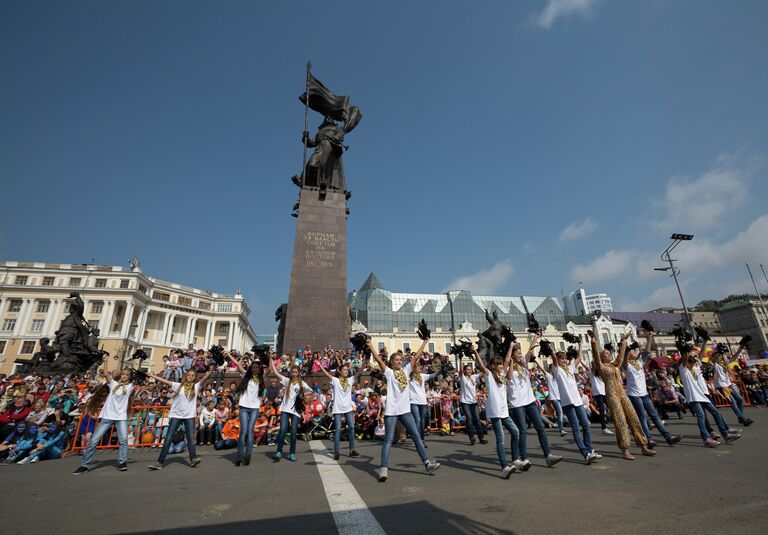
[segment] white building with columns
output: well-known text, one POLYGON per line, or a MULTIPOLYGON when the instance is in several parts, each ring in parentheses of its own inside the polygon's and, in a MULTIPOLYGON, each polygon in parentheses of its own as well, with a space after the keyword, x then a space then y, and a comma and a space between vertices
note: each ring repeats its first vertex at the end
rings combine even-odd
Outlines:
POLYGON ((142 348, 151 356, 147 364, 154 370, 162 369, 162 357, 174 348, 186 349, 190 345, 206 349, 215 344, 244 352, 257 342, 248 318, 250 310, 242 295, 224 295, 146 276, 136 264, 130 268, 84 264, 60 264, 1 261, 0 266, 0 373, 12 373, 17 358, 28 359, 39 349, 39 338, 47 337, 54 341, 56 331, 67 312, 67 299, 71 292, 78 291, 85 304, 85 317, 91 325, 99 328, 103 348, 114 355, 120 350, 127 359, 136 348, 142 348))

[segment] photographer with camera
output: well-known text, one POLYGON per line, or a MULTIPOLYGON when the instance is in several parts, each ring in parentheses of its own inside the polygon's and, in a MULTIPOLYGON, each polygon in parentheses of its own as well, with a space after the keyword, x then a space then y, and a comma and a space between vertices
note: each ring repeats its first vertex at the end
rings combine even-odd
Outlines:
POLYGON ((411 437, 428 474, 432 475, 439 467, 440 463, 431 461, 426 452, 419 432, 410 409, 410 399, 408 389, 409 375, 417 359, 416 354, 412 355, 408 363, 403 365, 403 355, 399 353, 394 353, 388 364, 381 358, 369 337, 367 341, 367 347, 372 356, 379 366, 386 380, 387 392, 384 414, 385 435, 381 455, 381 466, 378 472, 378 481, 385 482, 388 478, 389 453, 394 439, 397 422, 401 423, 411 437))
POLYGON ((636 412, 642 429, 647 439, 648 447, 652 449, 656 446, 648 424, 649 417, 670 447, 683 439, 680 435, 673 436, 667 429, 659 416, 649 395, 646 380, 646 367, 650 361, 650 353, 655 333, 647 330, 645 351, 639 354, 639 346, 636 341, 628 347, 620 367, 625 373, 627 386, 626 393, 636 412))
MULTIPOLYGON (((738 386, 732 383, 728 366, 729 362, 726 356, 729 350, 727 345, 720 343, 712 351, 710 358, 710 362, 714 367, 714 385, 724 398, 728 400, 733 411, 736 415, 739 422, 746 427, 752 424, 753 420, 744 416, 744 400, 739 390, 738 386)), ((733 359, 736 360, 744 349, 744 347, 741 343, 733 359)))

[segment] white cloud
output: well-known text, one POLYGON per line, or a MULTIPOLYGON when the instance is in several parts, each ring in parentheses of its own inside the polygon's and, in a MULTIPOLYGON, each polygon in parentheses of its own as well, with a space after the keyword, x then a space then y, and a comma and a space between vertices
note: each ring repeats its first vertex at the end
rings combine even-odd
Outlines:
POLYGON ((562 230, 559 236, 559 241, 569 241, 584 238, 592 235, 597 228, 598 225, 588 217, 582 223, 574 222, 569 225, 562 230))
MULTIPOLYGON (((709 171, 694 179, 675 177, 668 181, 664 198, 660 201, 651 202, 660 212, 660 218, 653 222, 653 226, 661 230, 686 233, 717 226, 728 213, 742 206, 747 198, 747 172, 737 168, 718 168, 709 171)), ((720 158, 718 163, 729 164, 730 158, 720 158)))
MULTIPOLYGON (((690 242, 685 242, 675 249, 673 256, 677 261, 677 265, 684 273, 693 275, 707 272, 730 265, 742 264, 746 262, 757 264, 768 262, 768 213, 753 221, 748 228, 738 234, 731 239, 718 244, 706 238, 695 238, 690 242)), ((586 284, 599 282, 624 276, 628 282, 637 282, 645 280, 653 276, 653 268, 663 266, 660 256, 660 251, 638 250, 634 249, 614 250, 609 251, 587 264, 576 265, 571 268, 570 276, 573 281, 582 281, 586 284)))
MULTIPOLYGON (((680 307, 681 303, 677 289, 673 282, 673 284, 661 287, 649 294, 635 301, 624 301, 620 303, 617 310, 639 312, 649 311, 661 307, 680 307)), ((685 292, 686 283, 681 282, 681 287, 685 292)), ((691 306, 691 302, 686 304, 691 306)))
POLYGON ((637 251, 631 250, 611 250, 600 257, 585 265, 576 265, 571 268, 570 275, 572 280, 581 282, 588 285, 614 278, 629 272, 631 268, 633 259, 637 256, 637 251))
POLYGON ((546 29, 550 28, 557 19, 577 13, 586 14, 597 0, 547 0, 547 4, 542 11, 534 16, 534 22, 539 26, 546 29))
POLYGON ((502 288, 512 277, 514 270, 511 259, 505 259, 491 267, 470 275, 459 277, 451 281, 443 291, 454 290, 467 290, 476 295, 492 295, 502 288))

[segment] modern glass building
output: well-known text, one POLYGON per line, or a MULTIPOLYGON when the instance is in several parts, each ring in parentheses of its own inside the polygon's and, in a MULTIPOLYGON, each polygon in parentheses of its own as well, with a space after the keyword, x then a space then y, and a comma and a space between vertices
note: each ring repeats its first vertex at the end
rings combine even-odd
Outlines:
POLYGON ((549 323, 559 330, 565 329, 566 322, 563 310, 555 297, 523 296, 473 296, 469 291, 459 290, 436 294, 399 293, 384 289, 375 274, 371 273, 359 290, 349 293, 348 301, 352 318, 364 324, 368 332, 384 333, 395 332, 413 332, 418 322, 423 318, 431 329, 446 332, 454 332, 467 321, 480 332, 488 326, 484 311, 496 312, 500 320, 517 333, 527 330, 527 314, 532 312, 543 329, 549 323))

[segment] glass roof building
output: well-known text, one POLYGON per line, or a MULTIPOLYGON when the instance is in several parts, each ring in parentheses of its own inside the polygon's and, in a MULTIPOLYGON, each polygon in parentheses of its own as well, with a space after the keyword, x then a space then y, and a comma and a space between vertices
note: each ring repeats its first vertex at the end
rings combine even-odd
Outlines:
POLYGON ((488 324, 485 317, 485 310, 497 313, 500 321, 517 333, 527 330, 527 313, 533 313, 542 328, 551 323, 559 330, 565 329, 566 322, 563 309, 556 298, 535 296, 474 296, 467 290, 458 290, 437 294, 399 293, 384 289, 375 274, 371 273, 359 290, 349 293, 348 300, 352 319, 363 323, 369 332, 413 332, 418 322, 423 318, 432 330, 454 331, 463 323, 468 322, 479 331, 484 331, 488 324))

